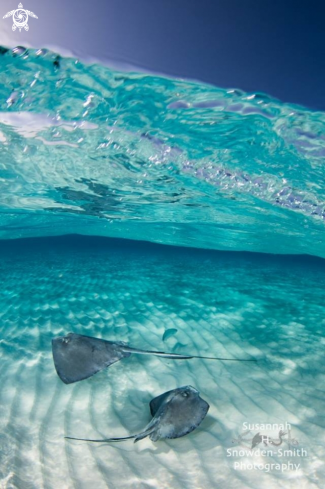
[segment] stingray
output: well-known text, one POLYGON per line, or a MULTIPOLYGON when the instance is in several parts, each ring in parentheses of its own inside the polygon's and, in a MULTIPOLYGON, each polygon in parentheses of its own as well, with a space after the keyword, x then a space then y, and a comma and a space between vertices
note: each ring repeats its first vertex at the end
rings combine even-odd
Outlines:
POLYGON ((135 443, 149 436, 150 439, 154 442, 161 439, 173 439, 182 437, 192 432, 198 427, 205 417, 209 409, 209 404, 199 396, 199 391, 190 386, 184 386, 164 393, 150 401, 150 411, 153 418, 143 431, 137 434, 125 437, 101 439, 100 440, 65 437, 67 439, 94 442, 118 442, 133 439, 135 443))
POLYGON ((67 384, 72 383, 86 379, 124 358, 128 358, 131 354, 152 355, 173 359, 191 359, 195 358, 212 360, 233 361, 257 361, 253 359, 222 358, 216 357, 200 356, 142 350, 130 347, 123 342, 114 342, 72 333, 67 334, 69 335, 54 338, 52 341, 52 350, 54 362, 57 373, 62 381, 67 384))
POLYGON ((171 328, 166 330, 165 331, 163 335, 162 340, 165 341, 172 336, 176 334, 178 330, 175 328, 171 328))

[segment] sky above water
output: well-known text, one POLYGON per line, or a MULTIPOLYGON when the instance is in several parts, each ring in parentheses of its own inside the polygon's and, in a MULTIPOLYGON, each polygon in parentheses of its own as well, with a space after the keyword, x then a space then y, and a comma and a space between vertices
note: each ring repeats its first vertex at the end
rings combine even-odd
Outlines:
POLYGON ((247 91, 268 93, 284 101, 300 104, 325 111, 325 100, 323 89, 325 82, 325 65, 323 61, 323 52, 325 44, 325 3, 320 0, 302 1, 262 0, 153 0, 72 0, 67 1, 31 0, 22 1, 24 8, 33 11, 39 18, 29 20, 29 32, 12 32, 12 19, 1 19, 6 12, 17 8, 18 0, 3 0, 1 4, 0 31, 0 43, 8 45, 57 46, 79 54, 139 67, 144 69, 175 76, 201 80, 222 87, 237 87, 247 91))

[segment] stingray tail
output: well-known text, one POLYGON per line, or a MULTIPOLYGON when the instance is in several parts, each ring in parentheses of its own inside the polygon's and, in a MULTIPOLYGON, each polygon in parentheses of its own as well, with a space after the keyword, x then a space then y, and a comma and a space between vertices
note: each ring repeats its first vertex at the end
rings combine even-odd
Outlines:
POLYGON ((125 437, 112 438, 96 440, 92 439, 82 439, 70 437, 65 437, 65 439, 76 440, 81 441, 94 442, 98 443, 103 442, 101 443, 109 442, 107 443, 114 442, 118 442, 127 440, 132 439, 134 439, 134 443, 135 443, 143 439, 148 436, 155 430, 156 425, 156 421, 154 418, 147 426, 144 431, 138 434, 125 437))
POLYGON ((141 440, 152 434, 156 427, 156 421, 154 418, 149 424, 145 430, 145 431, 142 432, 135 436, 134 443, 136 443, 141 440))
POLYGON ((101 443, 110 442, 118 442, 136 438, 139 435, 134 435, 130 436, 117 438, 99 439, 93 440, 95 439, 83 439, 71 437, 63 437, 66 439, 82 441, 91 442, 101 443))
POLYGON ((137 349, 129 347, 125 347, 125 351, 137 354, 149 355, 153 355, 171 359, 181 360, 184 359, 191 359, 195 358, 200 359, 217 360, 224 361, 236 361, 247 362, 251 361, 256 362, 256 359, 244 359, 230 358, 216 357, 202 356, 190 355, 170 353, 155 351, 150 351, 137 349))

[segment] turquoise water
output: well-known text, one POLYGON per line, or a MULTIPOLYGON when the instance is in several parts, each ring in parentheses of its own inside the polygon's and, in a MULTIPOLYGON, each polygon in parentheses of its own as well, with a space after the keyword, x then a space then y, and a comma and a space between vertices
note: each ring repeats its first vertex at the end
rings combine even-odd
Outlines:
POLYGON ((325 141, 325 115, 321 112, 309 111, 301 107, 285 104, 261 94, 245 93, 239 90, 225 90, 202 84, 136 73, 121 73, 96 64, 89 66, 75 59, 64 59, 44 50, 34 51, 20 48, 9 52, 2 48, 0 59, 1 85, 0 140, 1 157, 0 236, 4 238, 66 234, 66 232, 143 239, 168 244, 205 248, 284 253, 307 253, 325 257, 324 229, 325 209, 324 171, 325 141))
POLYGON ((130 246, 125 241, 77 237, 0 242, 2 260, 0 272, 2 287, 0 291, 1 330, 0 443, 0 477, 5 487, 34 488, 94 488, 132 488, 263 487, 268 488, 323 487, 325 472, 324 378, 325 266, 321 259, 313 259, 172 248, 141 243, 130 246), (233 357, 255 356, 259 364, 195 360, 178 362, 154 357, 131 357, 83 382, 65 386, 55 374, 50 347, 51 338, 71 331, 114 340, 123 339, 134 347, 175 352, 233 357), (211 406, 207 417, 198 430, 184 438, 153 443, 149 440, 110 446, 65 442, 63 436, 94 437, 120 436, 139 431, 150 419, 148 401, 159 393, 186 384, 194 385, 211 406), (307 452, 307 457, 266 457, 265 461, 289 461, 302 463, 299 471, 240 471, 233 468, 234 461, 246 458, 227 457, 227 449, 235 447, 232 440, 240 435, 243 423, 291 423, 293 435, 307 452), (177 329, 173 336, 163 341, 165 330, 177 329))
POLYGON ((0 489, 40 489, 100 489, 297 488, 323 488, 325 477, 324 371, 325 281, 325 189, 324 184, 325 114, 279 102, 263 94, 252 94, 140 73, 121 73, 99 65, 61 57, 49 51, 0 48, 0 258, 0 489), (257 363, 215 362, 204 360, 175 361, 151 356, 131 357, 83 382, 65 386, 56 375, 51 355, 51 338, 71 332, 125 342, 136 348, 185 354, 244 358, 255 357, 257 363), (210 405, 209 413, 198 429, 183 438, 152 443, 149 439, 111 446, 64 441, 64 436, 94 438, 124 436, 137 432, 150 421, 149 400, 165 391, 187 384, 195 386, 210 405), (264 433, 285 449, 305 450, 301 453, 237 454, 231 450, 249 448, 256 433, 264 433), (245 435, 244 424, 289 424, 282 442, 277 428, 254 427, 245 435), (237 468, 235 463, 263 463, 263 468, 237 468), (283 470, 265 467, 269 464, 300 464, 283 470))

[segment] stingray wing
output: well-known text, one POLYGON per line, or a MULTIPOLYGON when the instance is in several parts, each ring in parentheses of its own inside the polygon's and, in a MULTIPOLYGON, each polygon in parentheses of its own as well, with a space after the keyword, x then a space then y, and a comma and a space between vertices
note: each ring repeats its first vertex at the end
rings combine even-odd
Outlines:
MULTIPOLYGON (((179 438, 184 436, 190 433, 196 429, 201 423, 205 417, 209 409, 209 404, 198 395, 197 399, 193 399, 188 402, 184 402, 181 407, 176 408, 181 412, 181 416, 175 416, 173 428, 167 436, 166 434, 166 438, 179 438)), ((177 406, 173 406, 174 409, 177 406)))
POLYGON ((168 402, 172 396, 172 395, 175 391, 176 390, 171 390, 169 391, 164 393, 156 397, 150 401, 150 411, 152 416, 154 417, 161 406, 168 402))
POLYGON ((38 18, 33 12, 26 10, 27 14, 32 17, 38 19, 38 18))
POLYGON ((3 16, 3 19, 7 18, 11 16, 12 16, 15 11, 14 9, 13 11, 11 11, 7 13, 3 16))
POLYGON ((130 356, 131 352, 123 351, 121 344, 81 335, 71 333, 62 337, 57 337, 52 340, 52 350, 54 363, 57 373, 62 381, 67 384, 73 383, 88 378, 123 358, 130 356))

